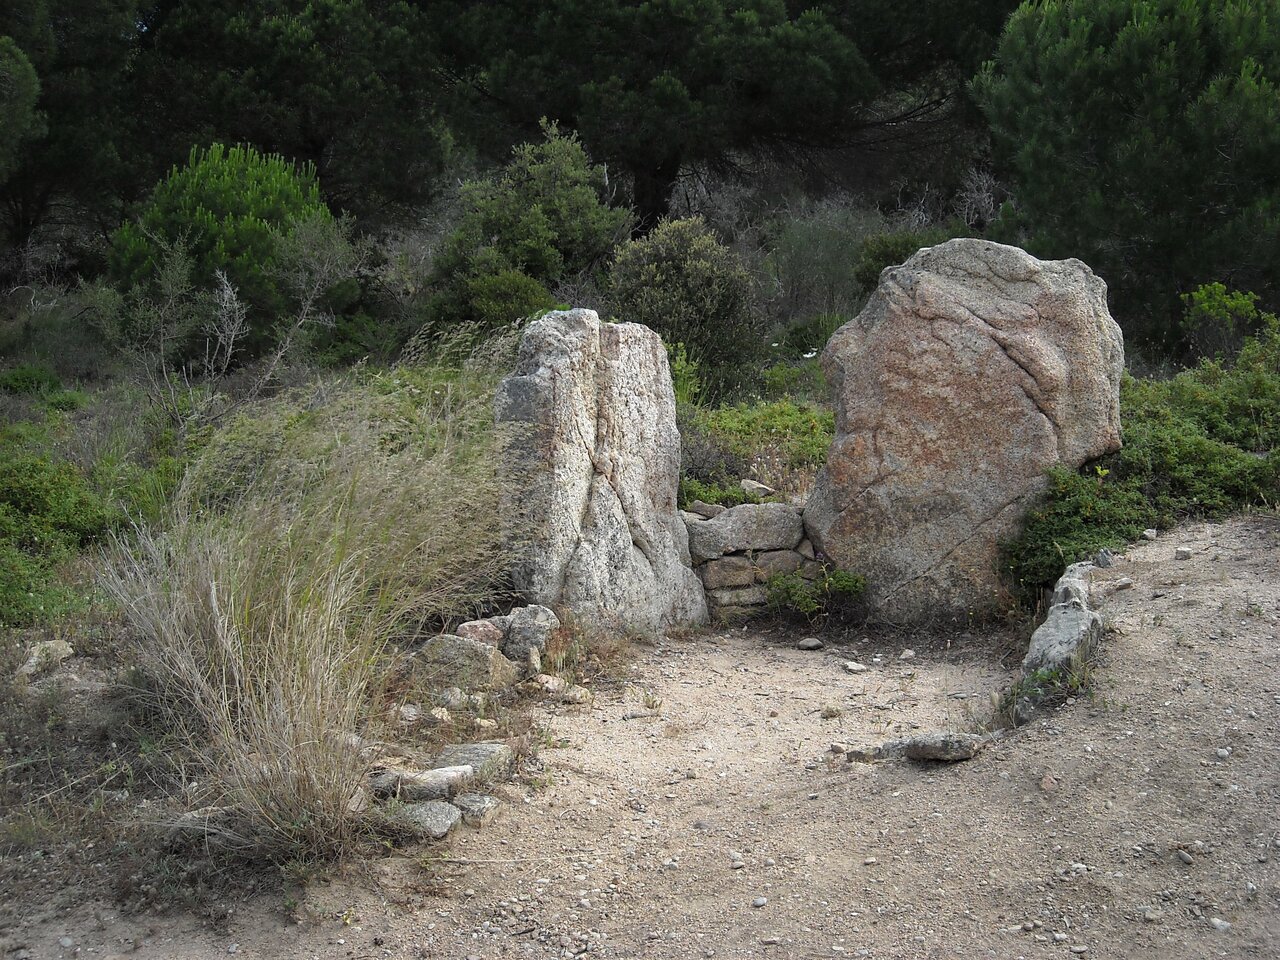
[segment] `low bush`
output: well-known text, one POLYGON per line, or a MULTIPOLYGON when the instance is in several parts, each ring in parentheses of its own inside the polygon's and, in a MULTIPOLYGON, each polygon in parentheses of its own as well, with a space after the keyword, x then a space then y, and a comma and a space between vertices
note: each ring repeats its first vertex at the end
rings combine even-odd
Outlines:
POLYGON ((118 510, 91 487, 88 479, 70 463, 55 461, 46 455, 30 453, 18 442, 0 440, 0 626, 26 625, 46 618, 69 604, 72 593, 55 577, 57 567, 74 557, 77 551, 106 534, 122 517, 118 510))
POLYGON ((764 347, 763 325, 753 303, 752 279, 742 259, 719 240, 700 218, 662 221, 648 236, 627 243, 618 250, 607 276, 611 311, 620 320, 641 323, 658 332, 668 344, 682 344, 699 365, 706 399, 716 401, 752 386, 756 381, 764 347))
MULTIPOLYGON (((198 290, 214 290, 220 273, 251 310, 241 346, 250 353, 261 353, 271 342, 276 317, 290 309, 291 293, 281 282, 275 270, 280 242, 300 223, 319 218, 333 220, 320 195, 313 166, 298 168, 278 155, 265 155, 248 146, 228 147, 215 143, 206 150, 193 148, 186 164, 171 171, 142 207, 136 220, 123 224, 112 237, 110 268, 115 283, 124 293, 135 288, 153 292, 172 249, 183 248, 190 257, 192 282, 198 290)), ((200 344, 194 341, 180 346, 186 356, 198 355, 200 344)))
POLYGON ((815 469, 824 462, 834 435, 834 413, 815 405, 784 400, 743 403, 700 412, 699 420, 708 431, 723 442, 728 449, 749 462, 766 457, 783 466, 799 470, 815 469))
POLYGON ((441 333, 460 326, 473 326, 483 335, 553 306, 552 290, 558 284, 601 263, 631 227, 629 211, 610 206, 605 169, 593 164, 575 134, 561 134, 554 124, 544 124, 544 141, 517 145, 508 164, 491 177, 467 182, 462 189, 462 213, 457 227, 446 240, 432 270, 437 288, 428 307, 429 323, 441 333))
POLYGON ((55 372, 45 365, 25 363, 0 372, 0 391, 14 394, 42 396, 61 390, 62 384, 55 372))
POLYGON ((966 235, 966 230, 961 223, 916 230, 908 229, 888 232, 869 237, 860 246, 854 276, 868 294, 879 284, 880 275, 885 268, 902 264, 921 248, 938 244, 955 237, 966 235))
POLYGON ((499 590, 503 560, 490 406, 495 379, 484 370, 422 366, 375 373, 361 371, 256 405, 210 436, 187 473, 165 525, 117 542, 105 582, 138 635, 137 656, 154 689, 155 707, 203 770, 201 803, 233 808, 235 825, 226 838, 273 862, 335 855, 359 841, 369 827, 352 809, 368 763, 360 754, 361 739, 375 736, 385 712, 377 698, 394 655, 392 641, 437 629, 447 620, 470 615, 499 590))
POLYGON ((740 483, 731 481, 716 483, 707 483, 691 477, 685 476, 680 479, 679 492, 679 502, 682 508, 686 508, 695 501, 727 507, 733 507, 748 503, 760 503, 761 498, 742 489, 740 483))
POLYGON ((681 429, 683 445, 682 468, 684 480, 682 502, 700 499, 730 505, 740 480, 750 477, 786 493, 803 493, 824 461, 834 434, 834 416, 830 411, 812 404, 788 400, 758 401, 715 408, 688 408, 681 412, 681 429), (714 499, 693 494, 695 482, 703 494, 710 494, 714 499))
POLYGON ((1014 586, 1027 598, 1052 583, 1067 564, 1089 558, 1102 547, 1117 548, 1138 538, 1144 529, 1170 526, 1188 517, 1217 517, 1246 506, 1274 506, 1280 502, 1280 325, 1270 319, 1257 337, 1248 339, 1235 362, 1207 361, 1166 381, 1124 378, 1121 397, 1124 448, 1079 472, 1053 471, 1043 503, 1029 514, 1020 536, 1004 549, 1006 568, 1014 586))
POLYGON ((865 590, 865 578, 856 574, 824 566, 819 576, 811 581, 796 574, 776 574, 767 580, 768 604, 773 612, 782 615, 802 617, 811 624, 830 616, 847 616, 853 613, 865 590))
POLYGON ((818 201, 801 200, 787 205, 770 219, 766 227, 768 252, 763 264, 765 292, 774 321, 796 325, 797 318, 835 314, 850 315, 867 292, 857 273, 864 242, 885 230, 884 218, 872 208, 861 207, 847 198, 833 197, 818 201))

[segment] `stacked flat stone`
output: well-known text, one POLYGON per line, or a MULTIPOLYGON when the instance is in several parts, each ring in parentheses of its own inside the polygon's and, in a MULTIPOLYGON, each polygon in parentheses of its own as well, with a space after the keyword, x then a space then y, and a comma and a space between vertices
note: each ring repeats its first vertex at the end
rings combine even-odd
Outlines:
POLYGON ((821 573, 812 545, 805 539, 800 509, 788 503, 744 504, 731 509, 697 502, 683 515, 689 536, 690 557, 706 591, 708 606, 713 616, 721 621, 747 618, 764 610, 768 599, 766 584, 770 577, 779 574, 797 574, 808 579, 817 579, 821 573))

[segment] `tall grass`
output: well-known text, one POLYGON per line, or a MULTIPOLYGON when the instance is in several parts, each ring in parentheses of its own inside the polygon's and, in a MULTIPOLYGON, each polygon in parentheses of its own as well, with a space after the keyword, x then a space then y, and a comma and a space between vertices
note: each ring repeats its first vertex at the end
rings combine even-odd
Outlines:
POLYGON ((207 791, 200 801, 234 809, 221 834, 273 859, 337 855, 364 832, 356 810, 367 763, 360 750, 383 723, 378 695, 400 639, 472 612, 499 588, 501 552, 490 404, 492 378, 477 369, 429 367, 354 374, 261 405, 212 436, 186 476, 165 524, 118 539, 104 580, 139 637, 138 655, 162 715, 204 767, 207 791))

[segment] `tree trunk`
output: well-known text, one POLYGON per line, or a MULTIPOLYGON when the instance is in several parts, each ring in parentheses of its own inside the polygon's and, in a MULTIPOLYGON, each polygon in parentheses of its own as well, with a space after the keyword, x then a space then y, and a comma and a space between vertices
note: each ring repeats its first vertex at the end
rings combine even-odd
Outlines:
POLYGON ((633 204, 638 217, 634 232, 637 237, 645 235, 654 228, 661 219, 667 215, 681 165, 679 157, 671 157, 655 163, 637 163, 629 166, 633 181, 633 204))

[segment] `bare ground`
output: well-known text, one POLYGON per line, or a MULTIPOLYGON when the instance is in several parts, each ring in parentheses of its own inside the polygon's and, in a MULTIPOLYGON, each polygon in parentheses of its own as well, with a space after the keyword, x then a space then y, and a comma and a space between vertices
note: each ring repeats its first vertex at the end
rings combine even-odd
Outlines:
POLYGON ((833 763, 827 750, 832 741, 871 745, 913 729, 969 728, 1016 664, 999 636, 915 646, 916 658, 900 660, 901 644, 868 641, 806 653, 793 649, 796 635, 725 632, 640 649, 634 678, 598 688, 595 708, 570 714, 542 706, 548 741, 521 781, 504 789, 510 803, 498 821, 439 846, 397 853, 297 891, 225 900, 195 913, 129 914, 94 892, 104 886, 86 865, 84 882, 50 890, 33 881, 6 892, 0 915, 0 957, 76 956, 322 958, 513 958, 573 955, 624 957, 1126 958, 1275 957, 1280 940, 1280 523, 1257 517, 1187 527, 1132 549, 1094 581, 1110 629, 1089 695, 1049 712, 969 762, 948 766, 833 763), (842 667, 851 658, 872 668, 854 676, 842 667), (658 716, 625 720, 648 703, 658 716), (1192 547, 1191 560, 1175 561, 1175 546, 1192 547))

